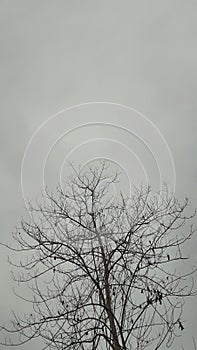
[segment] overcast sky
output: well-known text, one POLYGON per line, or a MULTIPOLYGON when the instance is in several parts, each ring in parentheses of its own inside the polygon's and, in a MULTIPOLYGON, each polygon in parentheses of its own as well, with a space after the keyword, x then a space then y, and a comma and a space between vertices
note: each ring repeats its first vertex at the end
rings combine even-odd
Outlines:
MULTIPOLYGON (((66 175, 65 161, 66 157, 75 162, 86 162, 97 157, 107 157, 124 171, 126 182, 148 181, 158 186, 160 180, 158 166, 171 185, 176 184, 177 197, 189 196, 194 207, 197 201, 196 180, 197 171, 196 158, 197 68, 197 2, 191 0, 107 1, 23 0, 0 0, 0 36, 1 132, 1 204, 1 240, 9 240, 10 234, 25 212, 25 203, 22 195, 36 195, 43 179, 44 159, 48 156, 46 163, 44 177, 46 183, 52 186, 59 179, 60 173, 66 175), (21 171, 22 161, 28 142, 35 133, 26 153, 23 178, 24 194, 21 188, 21 171), (81 127, 81 125, 93 122, 98 124, 81 127), (86 104, 101 101, 109 104, 86 104), (76 105, 69 111, 65 109, 76 105)), ((4 321, 10 318, 10 309, 15 307, 17 302, 12 293, 12 284, 9 274, 10 268, 6 262, 7 251, 1 247, 0 261, 1 265, 0 314, 4 321)), ((181 343, 179 339, 172 349, 178 350, 182 341, 185 348, 192 348, 191 335, 196 336, 196 322, 197 304, 195 300, 187 306, 186 314, 187 324, 181 343)), ((196 239, 189 250, 195 262, 196 246, 196 239)))

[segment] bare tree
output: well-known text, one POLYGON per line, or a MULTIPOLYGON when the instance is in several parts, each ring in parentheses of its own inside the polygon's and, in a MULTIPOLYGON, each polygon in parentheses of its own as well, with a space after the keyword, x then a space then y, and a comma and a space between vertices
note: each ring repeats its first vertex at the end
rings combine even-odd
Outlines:
MULTIPOLYGON (((28 255, 22 263, 10 263, 19 268, 20 273, 12 277, 30 288, 32 297, 32 312, 22 318, 14 313, 11 329, 2 325, 2 331, 14 333, 19 336, 17 344, 22 344, 34 338, 42 338, 47 345, 43 348, 92 350, 101 349, 125 350, 130 349, 159 349, 163 342, 170 346, 176 336, 184 330, 183 307, 186 298, 195 295, 193 276, 196 270, 190 267, 189 272, 184 272, 181 263, 187 259, 184 252, 184 245, 191 237, 195 230, 192 225, 188 224, 195 214, 186 215, 188 199, 181 203, 164 187, 160 192, 155 192, 149 187, 136 190, 131 199, 121 194, 115 198, 109 196, 111 185, 117 181, 117 175, 109 176, 107 164, 102 162, 100 167, 89 167, 88 171, 78 172, 66 185, 64 191, 59 185, 56 196, 47 191, 42 204, 31 208, 31 221, 22 220, 21 228, 17 229, 13 236, 17 246, 8 246, 11 250, 28 255)), ((11 340, 7 339, 4 344, 10 345, 11 340)))

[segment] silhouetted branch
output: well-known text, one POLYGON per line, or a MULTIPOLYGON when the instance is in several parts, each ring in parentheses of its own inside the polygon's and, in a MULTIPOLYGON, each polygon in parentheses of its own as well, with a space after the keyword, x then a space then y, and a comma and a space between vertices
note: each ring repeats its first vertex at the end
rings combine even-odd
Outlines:
POLYGON ((30 291, 29 298, 23 297, 14 290, 15 294, 32 305, 32 313, 20 317, 14 314, 11 327, 3 325, 1 330, 18 335, 18 342, 6 341, 1 344, 23 344, 34 338, 42 338, 48 348, 54 349, 79 349, 86 350, 107 349, 120 350, 153 348, 158 349, 164 342, 169 346, 177 335, 184 331, 183 309, 185 298, 196 295, 193 278, 196 269, 191 269, 187 272, 183 272, 179 264, 187 259, 184 253, 184 245, 192 236, 196 230, 193 226, 186 225, 195 215, 186 216, 185 212, 188 206, 188 198, 181 204, 174 196, 169 194, 166 187, 157 193, 151 190, 150 186, 136 190, 132 198, 126 198, 122 193, 114 199, 108 196, 110 185, 117 181, 117 174, 108 176, 106 163, 102 162, 99 168, 90 167, 87 172, 75 172, 75 176, 67 183, 65 191, 59 186, 55 195, 47 191, 42 204, 34 208, 31 203, 31 221, 22 220, 21 226, 13 235, 15 246, 6 245, 11 251, 20 253, 20 263, 9 261, 13 267, 19 270, 19 274, 13 273, 14 280, 29 287, 30 291))

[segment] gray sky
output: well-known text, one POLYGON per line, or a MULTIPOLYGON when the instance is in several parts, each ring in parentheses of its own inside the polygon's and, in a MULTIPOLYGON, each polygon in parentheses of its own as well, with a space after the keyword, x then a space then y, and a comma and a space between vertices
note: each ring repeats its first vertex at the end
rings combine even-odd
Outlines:
MULTIPOLYGON (((9 240, 10 234, 25 212, 21 186, 21 166, 24 153, 28 142, 37 128, 50 117, 63 109, 84 103, 100 101, 126 105, 143 113, 158 128, 168 144, 175 164, 176 180, 176 191, 178 198, 188 194, 194 207, 197 199, 196 186, 196 120, 197 104, 196 100, 197 76, 196 64, 197 60, 197 2, 180 0, 120 1, 58 1, 0 0, 0 40, 1 54, 0 58, 1 90, 1 150, 1 240, 9 240)), ((95 138, 107 138, 108 140, 82 146, 75 150, 73 157, 76 163, 104 154, 127 169, 130 177, 129 156, 120 143, 115 146, 109 139, 113 137, 116 141, 123 142, 137 154, 153 183, 158 185, 158 173, 151 153, 143 144, 143 135, 141 142, 122 130, 104 125, 81 128, 63 138, 51 149, 46 167, 46 183, 54 184, 59 175, 65 156, 82 142, 95 138)), ((43 140, 37 132, 39 142, 48 140, 50 145, 63 133, 83 122, 115 122, 120 126, 126 125, 131 131, 135 130, 137 123, 133 118, 141 119, 140 115, 127 111, 123 107, 101 106, 93 106, 88 105, 62 114, 54 120, 57 130, 49 121, 44 128, 43 140)), ((3 282, 0 291, 1 316, 6 320, 10 318, 10 309, 15 307, 17 302, 12 293, 12 283, 9 276, 10 269, 6 261, 7 251, 1 248, 0 261, 1 265, 0 278, 3 282)), ((186 347, 192 348, 191 334, 195 336, 196 312, 196 300, 187 307, 186 315, 191 318, 181 340, 186 347)), ((39 149, 29 158, 34 166, 33 175, 25 176, 25 184, 34 191, 38 188, 40 179, 35 183, 34 174, 39 160, 43 164, 39 149)), ((189 250, 195 261, 196 239, 189 250)), ((140 163, 133 157, 130 165, 136 168, 140 163)), ((180 339, 172 349, 180 349, 180 339)), ((169 177, 171 168, 164 161, 169 177)), ((162 163, 162 154, 155 159, 162 163)), ((135 175, 143 170, 139 167, 135 175)), ((157 145, 152 144, 156 153, 157 145)), ((146 124, 143 120, 142 130, 146 124)))

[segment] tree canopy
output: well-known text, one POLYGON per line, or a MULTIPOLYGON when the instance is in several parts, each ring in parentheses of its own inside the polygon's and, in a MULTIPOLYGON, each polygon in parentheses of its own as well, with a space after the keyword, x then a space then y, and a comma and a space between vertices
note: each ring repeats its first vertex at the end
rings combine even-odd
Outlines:
POLYGON ((195 268, 190 268, 188 272, 183 271, 181 263, 188 259, 185 253, 184 246, 196 230, 190 223, 196 212, 187 215, 188 198, 181 202, 163 186, 160 191, 153 191, 149 186, 136 189, 131 198, 119 193, 115 196, 111 195, 110 187, 118 181, 117 174, 110 175, 106 162, 101 162, 99 167, 90 167, 86 170, 77 172, 67 182, 64 189, 59 185, 55 194, 47 190, 41 204, 31 205, 31 220, 22 220, 21 225, 12 235, 16 246, 8 245, 9 249, 25 254, 23 261, 11 263, 20 270, 13 275, 13 279, 30 287, 29 300, 32 306, 32 312, 23 316, 14 314, 11 326, 4 324, 0 330, 18 335, 18 340, 5 339, 4 344, 22 344, 39 337, 47 344, 42 348, 77 350, 94 350, 99 349, 126 350, 159 349, 164 342, 169 347, 175 338, 185 329, 183 307, 186 298, 196 295, 194 288, 194 278, 195 268))

